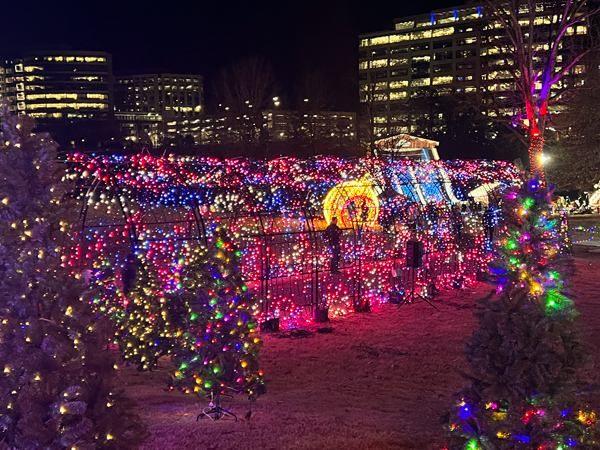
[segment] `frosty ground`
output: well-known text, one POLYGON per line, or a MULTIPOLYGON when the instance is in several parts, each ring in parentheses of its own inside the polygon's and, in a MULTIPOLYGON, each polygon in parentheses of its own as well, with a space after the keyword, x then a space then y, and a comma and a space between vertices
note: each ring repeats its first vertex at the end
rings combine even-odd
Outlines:
MULTIPOLYGON (((122 369, 121 381, 129 395, 138 402, 139 412, 153 434, 142 448, 146 450, 194 449, 203 450, 345 450, 438 449, 442 447, 445 435, 439 418, 452 405, 454 393, 464 384, 459 372, 467 368, 462 353, 462 346, 477 324, 473 314, 477 308, 476 299, 491 292, 492 286, 481 283, 469 290, 444 291, 434 299, 435 309, 423 302, 398 307, 390 305, 371 313, 355 314, 331 321, 332 334, 314 333, 316 327, 309 328, 309 337, 283 338, 268 334, 263 335, 264 343, 261 353, 261 366, 268 381, 268 393, 251 406, 252 412, 248 420, 249 402, 242 396, 224 400, 224 406, 239 416, 239 422, 205 420, 196 422, 196 415, 209 404, 206 399, 165 390, 169 367, 169 360, 162 361, 159 369, 149 373, 138 373, 132 368, 122 369)), ((584 341, 589 344, 600 343, 600 255, 577 252, 576 257, 577 275, 574 280, 575 293, 579 295, 576 305, 581 317, 579 324, 585 330, 584 341)), ((589 405, 598 412, 600 408, 600 392, 589 397, 589 405)), ((600 371, 591 369, 585 375, 590 382, 600 383, 600 371)), ((592 348, 594 358, 600 368, 600 349, 592 348)))

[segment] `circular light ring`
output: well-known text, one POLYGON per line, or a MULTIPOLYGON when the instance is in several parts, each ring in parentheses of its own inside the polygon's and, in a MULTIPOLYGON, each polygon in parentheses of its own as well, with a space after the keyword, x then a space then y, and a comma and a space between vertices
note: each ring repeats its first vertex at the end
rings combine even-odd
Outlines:
POLYGON ((333 187, 327 194, 324 200, 323 205, 324 217, 329 225, 333 217, 337 217, 341 227, 346 228, 359 226, 369 228, 375 228, 378 224, 379 211, 380 203, 371 183, 366 176, 358 180, 344 181, 333 187))

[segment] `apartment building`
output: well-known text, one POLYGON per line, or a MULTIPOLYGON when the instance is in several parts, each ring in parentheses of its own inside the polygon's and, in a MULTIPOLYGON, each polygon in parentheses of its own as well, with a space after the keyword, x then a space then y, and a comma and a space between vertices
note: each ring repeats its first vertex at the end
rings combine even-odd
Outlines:
MULTIPOLYGON (((481 6, 470 6, 458 8, 438 10, 425 14, 395 19, 393 23, 393 30, 360 35, 358 52, 360 96, 361 102, 368 105, 376 137, 383 137, 403 133, 443 133, 446 125, 443 111, 437 109, 445 96, 462 97, 471 101, 475 100, 489 116, 513 113, 507 100, 515 89, 514 81, 505 64, 505 59, 496 44, 505 33, 498 21, 485 16, 481 6)), ((544 27, 557 22, 556 3, 538 4, 534 26, 544 27)), ((567 40, 588 34, 588 25, 584 23, 568 29, 567 40)), ((586 68, 580 64, 571 69, 571 73, 562 83, 576 83, 586 68)), ((524 26, 529 24, 528 13, 524 4, 522 12, 524 26)), ((559 65, 562 57, 559 53, 556 60, 559 65)), ((544 43, 534 43, 543 50, 544 43)))
POLYGON ((153 143, 165 140, 173 142, 182 137, 190 136, 196 144, 200 142, 201 129, 200 118, 204 111, 203 77, 199 75, 164 73, 148 73, 125 76, 116 76, 115 81, 115 107, 116 115, 122 134, 128 139, 141 142, 148 141, 153 143), (156 127, 157 121, 161 123, 160 127, 156 127))

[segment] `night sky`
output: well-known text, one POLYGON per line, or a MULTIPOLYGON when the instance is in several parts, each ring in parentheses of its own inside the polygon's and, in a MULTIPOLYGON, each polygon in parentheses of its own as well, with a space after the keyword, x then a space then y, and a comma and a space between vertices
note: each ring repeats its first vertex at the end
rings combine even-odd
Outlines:
POLYGON ((331 95, 335 108, 355 110, 357 102, 356 78, 358 34, 391 29, 393 18, 428 12, 433 9, 462 5, 461 0, 425 0, 413 1, 399 0, 361 1, 357 0, 257 1, 211 1, 175 0, 160 2, 129 0, 74 1, 70 0, 26 0, 18 3, 19 15, 5 16, 2 24, 4 40, 0 47, 35 47, 48 49, 58 46, 68 46, 76 50, 95 50, 112 52, 114 74, 148 71, 167 71, 205 75, 206 98, 210 105, 213 82, 220 68, 247 56, 259 55, 271 62, 286 106, 293 94, 295 85, 306 71, 320 71, 327 75, 331 83, 331 95))

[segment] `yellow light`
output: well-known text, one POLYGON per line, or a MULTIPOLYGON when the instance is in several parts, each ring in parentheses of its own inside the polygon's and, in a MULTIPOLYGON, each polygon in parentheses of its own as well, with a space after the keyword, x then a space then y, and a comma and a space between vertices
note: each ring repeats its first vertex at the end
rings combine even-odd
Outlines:
POLYGON ((108 440, 112 440, 113 438, 113 436, 109 434, 107 434, 106 439, 108 440))
POLYGON ((374 228, 377 224, 379 212, 379 200, 372 186, 372 183, 367 174, 358 180, 344 181, 333 187, 326 196, 323 203, 323 210, 325 219, 329 225, 333 217, 337 217, 342 227, 347 228, 354 225, 363 226, 370 228, 374 228))

